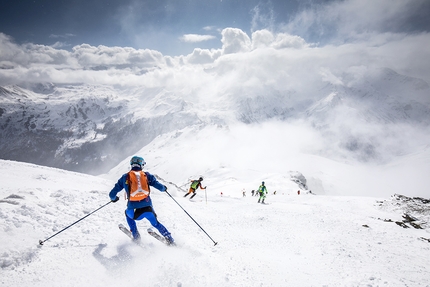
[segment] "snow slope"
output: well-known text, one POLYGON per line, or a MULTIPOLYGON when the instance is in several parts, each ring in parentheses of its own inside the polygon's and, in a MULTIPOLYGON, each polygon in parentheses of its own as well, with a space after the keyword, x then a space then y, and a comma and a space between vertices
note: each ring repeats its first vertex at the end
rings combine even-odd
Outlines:
MULTIPOLYGON (((271 180, 272 190, 282 190, 290 180, 290 171, 298 171, 304 175, 308 182, 308 188, 317 194, 382 197, 388 197, 393 194, 404 194, 412 197, 417 196, 430 198, 430 176, 430 146, 421 146, 413 153, 399 156, 387 164, 366 164, 350 160, 333 160, 316 154, 326 147, 324 139, 300 125, 281 122, 271 122, 259 125, 250 125, 240 124, 227 126, 205 126, 189 127, 159 136, 135 153, 144 157, 150 170, 166 179, 181 185, 187 183, 188 177, 202 175, 206 176, 206 184, 216 188, 255 189, 260 179, 271 180)), ((107 174, 107 178, 112 178, 129 170, 129 158, 134 154, 131 154, 107 174)))
MULTIPOLYGON (((0 281, 2 286, 229 286, 429 286, 430 270, 430 236, 428 228, 429 206, 423 205, 427 210, 420 213, 409 210, 424 229, 402 228, 393 222, 403 220, 404 209, 396 198, 380 198, 349 196, 312 195, 303 189, 297 195, 298 185, 287 178, 274 196, 275 177, 266 177, 269 194, 266 205, 257 204, 257 197, 251 197, 249 186, 257 188, 261 180, 252 173, 243 172, 239 180, 214 175, 204 180, 208 187, 207 192, 199 190, 194 202, 182 197, 183 191, 175 186, 181 184, 176 178, 167 184, 171 195, 200 225, 218 243, 215 247, 211 240, 167 194, 153 190, 152 197, 159 220, 171 231, 177 242, 178 247, 167 247, 147 235, 143 237, 144 248, 138 247, 116 228, 118 223, 126 223, 123 215, 125 204, 123 198, 118 202, 109 204, 90 216, 48 240, 40 247, 38 241, 47 238, 108 202, 108 193, 122 171, 99 177, 92 176, 23 163, 0 160, 0 240, 0 281), (243 182, 248 184, 246 197, 242 197, 243 182)), ((180 173, 180 166, 169 175, 156 172, 162 179, 180 173)), ((149 224, 141 220, 137 225, 142 232, 149 224)))

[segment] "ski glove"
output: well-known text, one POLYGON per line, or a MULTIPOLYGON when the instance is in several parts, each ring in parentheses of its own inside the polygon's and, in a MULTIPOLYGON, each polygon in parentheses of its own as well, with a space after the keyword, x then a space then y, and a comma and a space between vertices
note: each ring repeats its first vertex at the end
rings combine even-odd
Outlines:
POLYGON ((115 199, 111 199, 111 202, 115 203, 116 202, 120 199, 118 198, 120 197, 116 196, 115 199))
POLYGON ((164 190, 162 191, 166 192, 167 190, 167 186, 164 186, 164 190))

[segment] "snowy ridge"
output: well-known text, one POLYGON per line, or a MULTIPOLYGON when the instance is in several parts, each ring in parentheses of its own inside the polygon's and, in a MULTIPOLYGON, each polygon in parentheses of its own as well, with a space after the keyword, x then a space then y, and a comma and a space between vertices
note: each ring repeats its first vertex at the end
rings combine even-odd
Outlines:
MULTIPOLYGON (((121 284, 136 286, 144 281, 147 286, 373 286, 381 285, 394 286, 426 286, 429 277, 430 243, 422 238, 429 238, 428 217, 419 217, 424 229, 404 228, 392 223, 403 219, 398 199, 312 195, 305 190, 298 196, 298 184, 290 179, 273 195, 275 180, 267 180, 269 205, 262 205, 248 192, 243 198, 239 183, 228 186, 228 179, 211 178, 221 184, 208 189, 206 203, 203 191, 198 191, 198 201, 192 202, 182 197, 182 191, 167 183, 171 194, 219 244, 215 247, 206 236, 167 195, 156 191, 152 192, 155 209, 161 222, 166 225, 175 237, 178 247, 173 249, 147 237, 142 238, 145 248, 141 249, 129 241, 117 228, 117 224, 123 222, 124 200, 107 206, 49 240, 41 247, 37 241, 52 235, 108 201, 108 192, 117 178, 112 175, 111 180, 34 165, 0 160, 0 180, 4 183, 0 189, 0 206, 2 250, 0 254, 1 280, 5 286, 117 286, 121 284), (143 266, 147 269, 144 276, 137 275, 143 266), (189 261, 198 267, 190 270, 189 261), (24 173, 26 180, 21 180, 24 173)), ((298 172, 291 172, 292 178, 306 179, 298 172)), ((146 230, 148 222, 138 222, 139 229, 146 230)), ((249 179, 258 187, 259 181, 253 180, 249 179)))

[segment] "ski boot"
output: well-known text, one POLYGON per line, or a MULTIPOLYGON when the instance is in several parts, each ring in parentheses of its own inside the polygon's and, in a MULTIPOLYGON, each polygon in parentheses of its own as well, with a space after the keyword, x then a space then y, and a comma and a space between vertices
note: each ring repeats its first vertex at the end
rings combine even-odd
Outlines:
POLYGON ((164 237, 168 244, 169 245, 176 245, 172 236, 170 235, 168 235, 164 237))
POLYGON ((132 232, 133 240, 134 241, 140 241, 141 237, 139 232, 137 229, 134 231, 130 231, 132 232))

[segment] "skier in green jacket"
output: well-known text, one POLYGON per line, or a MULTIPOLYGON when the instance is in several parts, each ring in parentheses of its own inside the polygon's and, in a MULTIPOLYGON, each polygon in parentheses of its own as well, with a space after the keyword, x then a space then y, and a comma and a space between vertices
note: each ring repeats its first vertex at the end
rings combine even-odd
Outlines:
POLYGON ((193 180, 191 181, 191 185, 189 191, 183 196, 185 197, 192 193, 193 195, 189 198, 192 199, 196 194, 196 189, 200 188, 201 189, 206 189, 206 185, 205 187, 202 187, 201 182, 203 181, 203 177, 201 177, 197 180, 193 180))
POLYGON ((260 203, 260 200, 262 204, 266 203, 264 201, 266 197, 267 191, 267 189, 265 185, 265 182, 263 181, 258 190, 260 196, 258 200, 258 203, 260 203))

